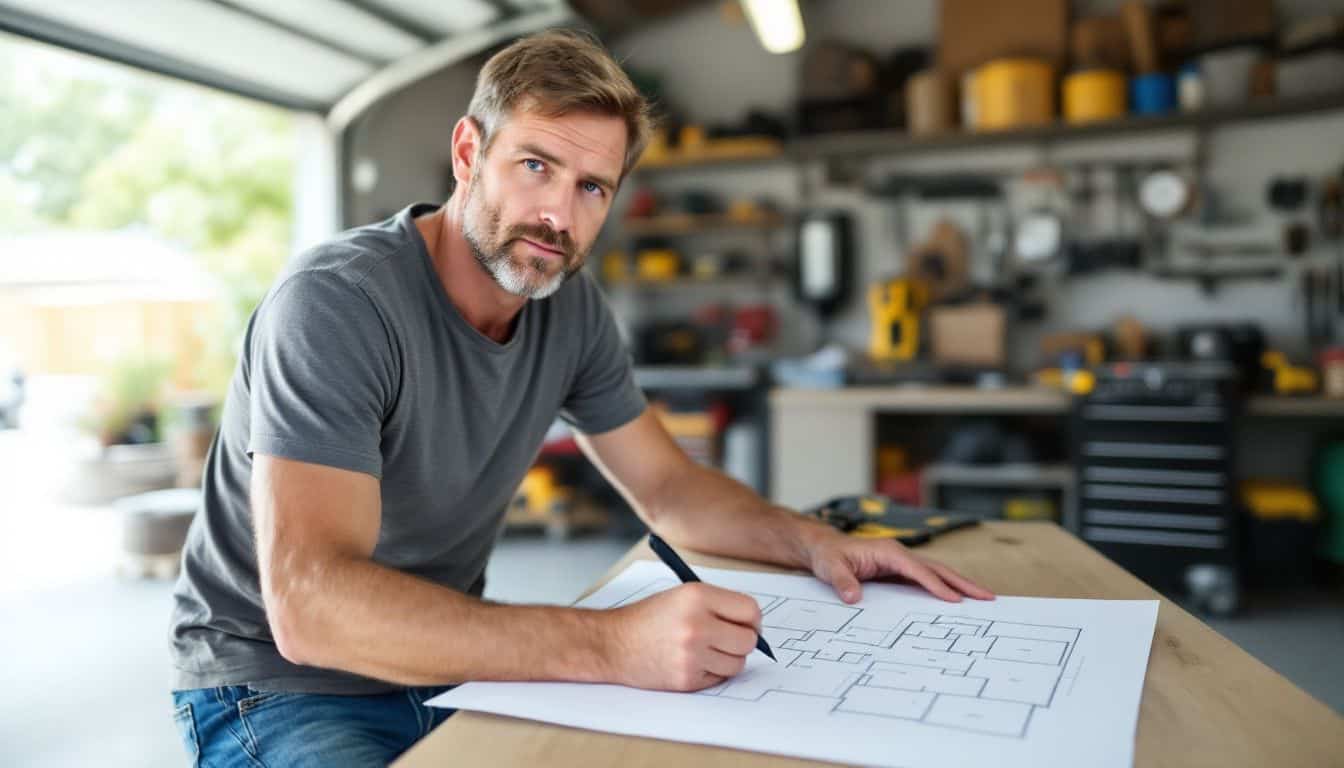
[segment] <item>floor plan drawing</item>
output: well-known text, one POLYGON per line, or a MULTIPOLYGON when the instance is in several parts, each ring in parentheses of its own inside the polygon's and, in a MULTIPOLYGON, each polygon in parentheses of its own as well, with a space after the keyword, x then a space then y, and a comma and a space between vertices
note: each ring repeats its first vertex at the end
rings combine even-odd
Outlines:
MULTIPOLYGON (((789 675, 743 676, 699 693, 752 702, 779 693, 833 699, 831 714, 894 718, 997 736, 1023 738, 1036 709, 1050 707, 1082 630, 1078 628, 1019 623, 957 615, 912 613, 894 621, 841 603, 751 593, 762 609, 762 633, 789 675)), ((677 585, 677 581, 660 577, 611 605, 624 605, 677 585)))
MULTIPOLYGON (((1158 612, 1158 601, 1001 596, 988 601, 945 602, 912 585, 867 583, 857 604, 844 604, 829 585, 807 575, 696 568, 705 583, 752 596, 761 608, 761 631, 778 661, 753 651, 740 673, 710 688, 692 692, 639 689, 612 683, 528 682, 467 682, 431 700, 428 705, 498 714, 599 731, 862 765, 910 768, 993 765, 1002 768, 1131 768, 1139 708, 1158 612)), ((595 610, 619 609, 682 584, 661 562, 634 562, 575 606, 595 610)))

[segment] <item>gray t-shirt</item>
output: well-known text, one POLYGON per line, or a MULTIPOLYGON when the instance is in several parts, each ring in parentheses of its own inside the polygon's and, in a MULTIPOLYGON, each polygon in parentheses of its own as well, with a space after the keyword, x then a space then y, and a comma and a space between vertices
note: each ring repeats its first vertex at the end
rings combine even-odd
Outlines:
POLYGON ((348 231, 296 258, 253 314, 205 469, 203 507, 190 528, 174 599, 171 634, 176 690, 245 683, 266 690, 356 694, 393 690, 398 686, 342 672, 292 664, 279 655, 269 629, 260 592, 249 496, 253 452, 367 473, 381 479, 382 519, 373 561, 470 594, 481 594, 485 565, 502 525, 504 511, 557 415, 585 434, 603 433, 633 420, 646 407, 612 316, 591 276, 581 270, 548 299, 526 302, 508 342, 498 344, 473 328, 447 298, 413 219, 436 208, 419 203, 380 223, 348 231))

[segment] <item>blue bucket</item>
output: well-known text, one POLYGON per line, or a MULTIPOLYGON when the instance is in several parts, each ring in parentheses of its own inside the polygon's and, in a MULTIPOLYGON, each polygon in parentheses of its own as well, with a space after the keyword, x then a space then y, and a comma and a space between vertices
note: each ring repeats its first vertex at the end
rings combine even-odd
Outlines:
POLYGON ((1163 73, 1153 73, 1132 77, 1130 85, 1130 101, 1132 112, 1141 115, 1158 115, 1170 112, 1176 107, 1176 92, 1175 81, 1170 75, 1163 73))

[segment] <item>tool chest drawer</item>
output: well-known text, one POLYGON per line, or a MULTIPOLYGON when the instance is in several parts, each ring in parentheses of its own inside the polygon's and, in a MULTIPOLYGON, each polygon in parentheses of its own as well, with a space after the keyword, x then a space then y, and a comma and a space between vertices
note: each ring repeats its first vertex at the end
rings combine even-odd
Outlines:
POLYGON ((1189 587, 1191 568, 1215 568, 1229 584, 1240 584, 1240 567, 1233 431, 1238 402, 1231 369, 1206 365, 1121 365, 1099 370, 1094 391, 1074 401, 1070 441, 1077 474, 1078 536, 1152 585, 1169 590, 1189 587))

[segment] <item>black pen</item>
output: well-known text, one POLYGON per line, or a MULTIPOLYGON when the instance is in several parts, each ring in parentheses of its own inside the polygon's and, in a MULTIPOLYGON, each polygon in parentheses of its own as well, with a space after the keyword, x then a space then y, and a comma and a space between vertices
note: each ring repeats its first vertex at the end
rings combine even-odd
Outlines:
MULTIPOLYGON (((688 565, 668 544, 655 534, 649 533, 649 543, 651 548, 663 563, 673 570, 683 583, 692 583, 701 581, 688 565)), ((758 633, 755 647, 763 653, 773 661, 777 660, 766 640, 758 633)))

